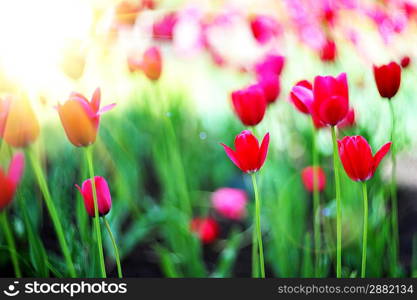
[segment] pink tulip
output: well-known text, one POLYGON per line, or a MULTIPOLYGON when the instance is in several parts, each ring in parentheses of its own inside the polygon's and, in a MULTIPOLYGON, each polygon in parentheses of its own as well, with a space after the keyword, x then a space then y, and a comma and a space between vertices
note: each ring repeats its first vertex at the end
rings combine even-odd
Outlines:
MULTIPOLYGON (((96 193, 97 197, 98 211, 100 216, 104 216, 110 211, 112 204, 111 196, 108 185, 106 181, 103 177, 96 176, 94 182, 95 180, 96 193)), ((75 185, 80 192, 83 197, 85 206, 87 212, 90 217, 95 217, 94 204, 93 192, 91 179, 88 179, 83 182, 82 187, 75 185)))
POLYGON ((211 199, 214 208, 218 213, 227 218, 233 220, 239 220, 243 218, 246 214, 246 206, 248 199, 245 191, 240 189, 230 188, 220 188, 213 193, 211 199))
POLYGON ((7 173, 0 168, 0 211, 2 210, 11 203, 14 197, 16 189, 20 182, 24 169, 24 156, 22 153, 18 153, 13 157, 8 169, 7 173))

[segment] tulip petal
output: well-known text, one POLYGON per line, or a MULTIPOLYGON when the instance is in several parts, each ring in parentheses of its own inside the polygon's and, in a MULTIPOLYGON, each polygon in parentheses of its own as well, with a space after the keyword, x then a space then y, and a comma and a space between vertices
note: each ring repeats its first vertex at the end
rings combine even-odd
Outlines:
POLYGON ((15 155, 14 156, 10 164, 8 172, 8 177, 15 186, 17 186, 23 174, 24 166, 24 155, 23 153, 19 153, 15 155))
POLYGON ((99 87, 94 91, 91 101, 91 106, 94 112, 96 113, 98 112, 100 108, 101 96, 101 91, 99 87))
POLYGON ((262 141, 259 153, 259 159, 258 170, 262 167, 266 159, 268 151, 270 138, 270 134, 268 132, 264 137, 262 141))
POLYGON ((375 155, 373 159, 373 173, 375 172, 379 165, 382 159, 383 159, 390 149, 392 144, 392 142, 389 142, 387 143, 381 147, 375 155))
POLYGON ((314 98, 312 90, 302 86, 296 86, 292 87, 291 93, 297 98, 291 98, 294 99, 298 99, 300 103, 306 107, 303 109, 303 113, 305 111, 307 112, 311 110, 311 105, 313 101, 314 98))
POLYGON ((99 110, 97 114, 100 115, 101 115, 106 112, 112 110, 116 105, 116 103, 112 103, 112 104, 105 106, 99 110))
POLYGON ((238 168, 242 169, 237 156, 237 153, 232 149, 228 146, 222 143, 221 144, 224 148, 225 151, 227 155, 231 160, 238 168))

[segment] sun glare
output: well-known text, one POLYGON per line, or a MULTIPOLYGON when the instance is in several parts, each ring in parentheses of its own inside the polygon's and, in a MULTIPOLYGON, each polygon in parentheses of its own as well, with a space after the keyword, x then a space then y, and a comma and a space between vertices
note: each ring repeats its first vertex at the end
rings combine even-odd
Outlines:
POLYGON ((93 13, 90 1, 76 0, 14 0, 12 1, 0 1, 0 71, 7 80, 29 93, 39 93, 46 90, 59 89, 65 82, 62 72, 59 67, 63 51, 67 44, 73 40, 87 41, 91 26, 93 13))

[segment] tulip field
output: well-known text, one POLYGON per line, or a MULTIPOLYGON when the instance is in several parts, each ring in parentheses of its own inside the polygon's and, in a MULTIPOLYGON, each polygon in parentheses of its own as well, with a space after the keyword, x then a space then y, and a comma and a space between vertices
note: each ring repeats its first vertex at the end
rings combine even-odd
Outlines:
POLYGON ((409 0, 259 0, 188 1, 184 0, 16 0, 0 2, 0 215, 0 277, 116 278, 129 277, 277 278, 300 277, 316 278, 417 277, 417 46, 417 1, 409 0))

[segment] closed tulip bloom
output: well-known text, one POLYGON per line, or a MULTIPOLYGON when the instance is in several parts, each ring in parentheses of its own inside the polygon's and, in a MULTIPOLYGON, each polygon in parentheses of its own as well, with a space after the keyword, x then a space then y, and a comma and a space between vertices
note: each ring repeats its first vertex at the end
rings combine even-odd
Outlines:
POLYGON ((411 59, 409 56, 404 56, 401 60, 400 65, 401 63, 401 66, 403 69, 408 67, 410 65, 411 59))
POLYGON ((322 47, 320 51, 320 59, 324 62, 331 62, 335 61, 337 55, 337 51, 336 44, 333 40, 329 39, 328 39, 322 47))
POLYGON ((116 104, 110 104, 100 109, 101 95, 100 88, 97 88, 92 97, 91 101, 89 101, 82 95, 78 93, 72 93, 67 101, 63 104, 58 104, 57 108, 63 127, 70 142, 77 147, 87 147, 95 142, 100 121, 100 118, 103 113, 112 109, 116 104))
POLYGON ((272 73, 279 76, 282 72, 284 66, 285 60, 284 56, 274 54, 270 54, 265 57, 264 57, 262 61, 255 65, 255 71, 257 74, 261 74, 272 73))
POLYGON ((255 84, 240 90, 234 91, 231 95, 233 107, 236 114, 244 125, 249 126, 255 126, 261 122, 266 112, 267 102, 263 88, 259 84, 255 84))
POLYGON ((226 218, 233 220, 239 220, 243 218, 246 214, 247 195, 245 191, 240 189, 232 188, 220 188, 213 193, 211 198, 212 204, 215 210, 220 214, 226 218))
POLYGON ((252 32, 253 35, 259 44, 264 44, 268 42, 273 38, 277 36, 279 32, 279 25, 275 19, 269 16, 256 16, 251 19, 250 25, 252 32))
POLYGON ((211 218, 194 218, 191 222, 190 227, 191 231, 195 233, 204 244, 209 244, 215 241, 218 237, 220 232, 218 223, 213 219, 211 218))
POLYGON ((314 176, 316 173, 317 179, 317 190, 319 191, 323 191, 325 187, 326 183, 326 178, 324 170, 321 167, 317 166, 310 166, 305 168, 304 168, 301 174, 303 184, 307 191, 312 192, 314 191, 314 176))
POLYGON ((19 154, 14 155, 10 164, 7 172, 0 168, 0 211, 9 205, 12 201, 16 190, 20 182, 24 169, 24 155, 21 153, 17 153, 19 154))
POLYGON ((400 86, 401 80, 401 69, 400 65, 395 62, 388 63, 390 64, 379 66, 374 66, 373 68, 375 81, 379 92, 381 97, 390 99, 396 95, 400 86))
POLYGON ((39 123, 30 103, 26 97, 20 98, 10 96, 0 100, 0 135, 10 146, 18 148, 24 148, 36 141, 40 133, 40 128, 39 123))
POLYGON ((276 101, 280 93, 281 88, 280 83, 279 77, 276 75, 272 73, 266 73, 268 74, 259 75, 258 78, 258 82, 261 88, 263 89, 266 100, 268 104, 270 104, 276 101))
MULTIPOLYGON (((112 201, 111 196, 108 185, 106 181, 103 177, 96 176, 94 180, 97 194, 97 200, 99 216, 103 216, 107 214, 110 210, 112 205, 112 201)), ((92 180, 88 179, 83 182, 82 187, 75 185, 81 194, 84 200, 85 207, 87 212, 90 217, 95 217, 94 204, 93 192, 92 185, 92 180)))
POLYGON ((141 68, 145 75, 151 80, 155 81, 159 79, 161 75, 162 69, 162 57, 159 48, 155 47, 150 47, 144 52, 143 57, 141 64, 141 68))
POLYGON ((345 118, 349 110, 349 103, 348 86, 346 73, 342 73, 336 77, 330 76, 316 76, 313 88, 314 100, 312 104, 312 112, 319 121, 326 125, 335 126, 345 118))
POLYGON ((389 151, 392 143, 389 142, 382 146, 378 152, 373 156, 371 148, 365 138, 361 136, 347 136, 338 141, 339 154, 342 163, 347 174, 353 181, 366 181, 373 177, 374 174, 381 161, 389 151))
POLYGON ((245 173, 251 173, 259 171, 263 165, 265 161, 268 152, 269 142, 270 137, 268 132, 264 137, 260 146, 258 140, 249 130, 245 130, 236 136, 234 143, 235 145, 235 150, 232 149, 225 144, 221 144, 224 148, 225 152, 234 164, 245 173))
POLYGON ((297 82, 295 86, 292 89, 290 93, 290 100, 299 111, 305 114, 310 114, 310 111, 313 100, 313 89, 312 85, 309 81, 305 80, 304 80, 297 82))

